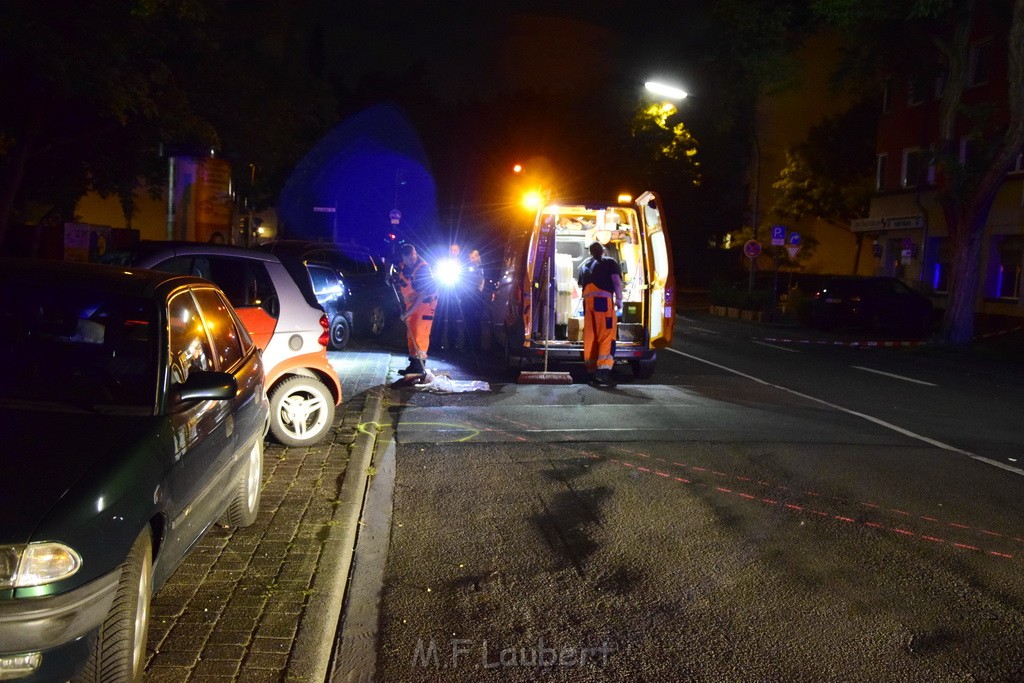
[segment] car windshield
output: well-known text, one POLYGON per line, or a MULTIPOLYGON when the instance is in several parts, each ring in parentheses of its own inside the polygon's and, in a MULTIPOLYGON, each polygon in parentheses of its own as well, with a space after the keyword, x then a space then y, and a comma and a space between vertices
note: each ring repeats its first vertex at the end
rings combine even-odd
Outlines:
POLYGON ((156 307, 153 301, 100 290, 54 285, 25 284, 9 280, 0 284, 0 372, 5 379, 0 385, 0 398, 21 401, 55 401, 85 407, 99 405, 132 406, 153 406, 155 402, 159 337, 156 307))

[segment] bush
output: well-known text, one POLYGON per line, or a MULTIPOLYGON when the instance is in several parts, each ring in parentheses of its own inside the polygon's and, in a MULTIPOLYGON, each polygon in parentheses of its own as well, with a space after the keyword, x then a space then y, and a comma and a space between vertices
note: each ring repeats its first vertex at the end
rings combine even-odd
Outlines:
POLYGON ((712 282, 709 288, 709 300, 712 305, 722 306, 744 310, 761 311, 767 310, 770 306, 772 295, 771 289, 757 288, 749 291, 749 282, 730 282, 720 279, 712 282))

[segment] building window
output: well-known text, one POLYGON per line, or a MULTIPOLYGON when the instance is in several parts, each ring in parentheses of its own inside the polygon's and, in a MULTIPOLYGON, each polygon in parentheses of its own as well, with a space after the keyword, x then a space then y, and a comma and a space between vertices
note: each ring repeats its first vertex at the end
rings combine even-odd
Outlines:
POLYGON ((997 265, 995 272, 994 294, 997 298, 1007 300, 1017 300, 1020 296, 1022 265, 1024 258, 1024 236, 1002 236, 994 239, 1000 240, 996 245, 997 265))
POLYGON ((973 43, 970 48, 968 67, 968 86, 974 86, 985 84, 989 81, 992 60, 993 40, 990 38, 973 43))
POLYGON ((931 150, 918 148, 908 148, 903 150, 903 159, 901 185, 905 188, 909 188, 927 185, 934 183, 934 165, 931 150))
POLYGON ((930 238, 927 257, 927 262, 931 263, 931 290, 937 294, 948 294, 949 286, 950 263, 951 259, 949 242, 949 238, 930 238))
POLYGON ((925 81, 920 79, 914 79, 909 82, 907 93, 907 106, 910 107, 916 106, 924 103, 929 89, 925 81))
POLYGON ((887 154, 878 154, 876 160, 876 190, 883 191, 886 187, 886 176, 887 154))
POLYGON ((892 77, 886 77, 882 94, 882 114, 889 113, 891 109, 892 97, 892 77))

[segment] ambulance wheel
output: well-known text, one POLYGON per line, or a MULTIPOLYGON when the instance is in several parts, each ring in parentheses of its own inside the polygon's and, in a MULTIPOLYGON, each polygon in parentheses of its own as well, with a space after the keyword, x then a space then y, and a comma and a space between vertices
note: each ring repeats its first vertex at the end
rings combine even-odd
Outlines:
POLYGON ((654 373, 656 365, 656 359, 651 359, 649 360, 631 360, 630 363, 631 369, 634 377, 638 379, 650 379, 654 373))

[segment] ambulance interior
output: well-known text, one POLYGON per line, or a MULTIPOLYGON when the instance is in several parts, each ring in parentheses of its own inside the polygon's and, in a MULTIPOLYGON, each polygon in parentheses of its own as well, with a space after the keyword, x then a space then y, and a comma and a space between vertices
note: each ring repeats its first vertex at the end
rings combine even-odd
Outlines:
POLYGON ((642 341, 643 299, 646 282, 643 264, 643 250, 637 216, 631 208, 611 207, 603 209, 584 209, 577 207, 560 207, 555 213, 555 241, 554 276, 556 292, 554 310, 554 340, 581 341, 583 337, 583 308, 582 291, 578 284, 579 269, 590 256, 589 245, 596 240, 605 246, 605 255, 618 261, 622 273, 623 287, 623 314, 619 321, 618 338, 621 342, 642 341))

